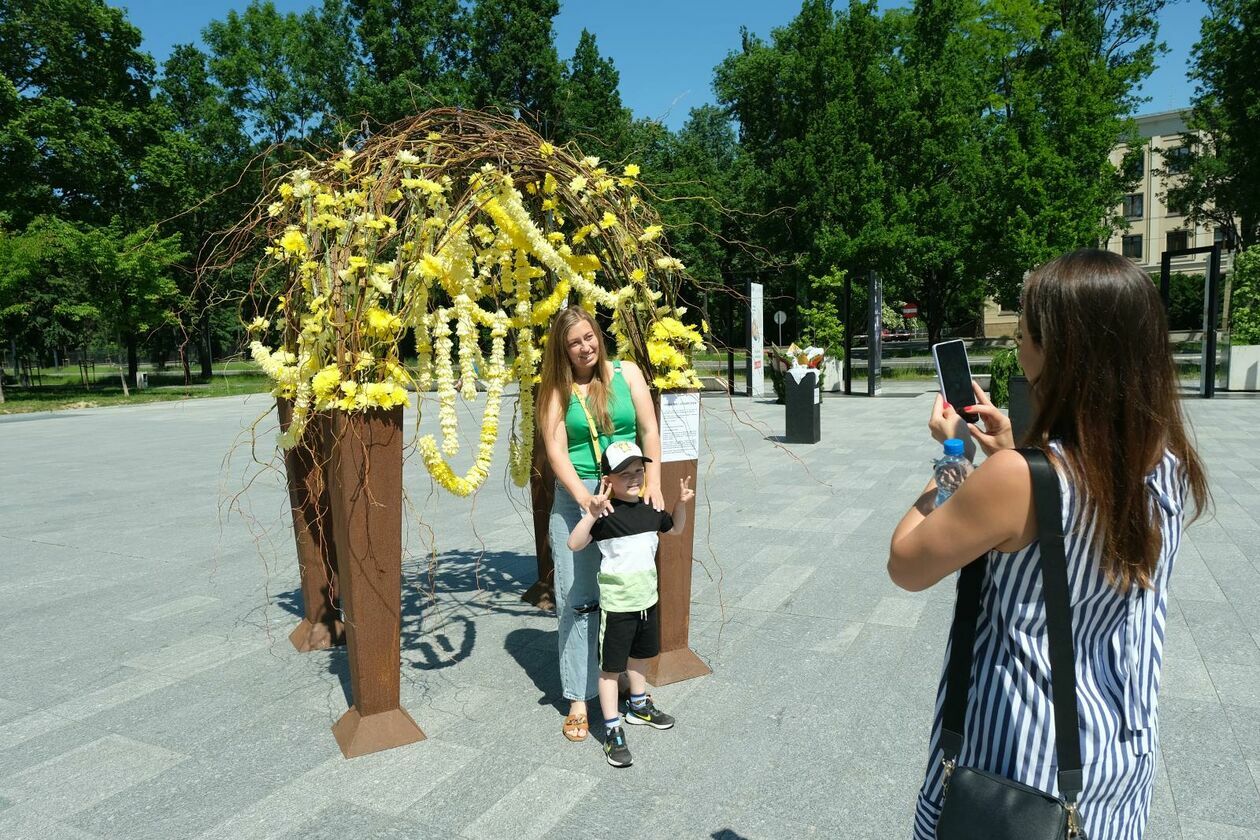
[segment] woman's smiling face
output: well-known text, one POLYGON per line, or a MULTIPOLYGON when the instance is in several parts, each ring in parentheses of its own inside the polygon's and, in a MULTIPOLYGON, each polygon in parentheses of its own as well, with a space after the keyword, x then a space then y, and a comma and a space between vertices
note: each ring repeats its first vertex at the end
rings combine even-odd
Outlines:
POLYGON ((582 320, 569 329, 566 338, 566 348, 570 363, 575 373, 582 374, 591 370, 599 359, 599 338, 590 323, 586 320, 582 320))

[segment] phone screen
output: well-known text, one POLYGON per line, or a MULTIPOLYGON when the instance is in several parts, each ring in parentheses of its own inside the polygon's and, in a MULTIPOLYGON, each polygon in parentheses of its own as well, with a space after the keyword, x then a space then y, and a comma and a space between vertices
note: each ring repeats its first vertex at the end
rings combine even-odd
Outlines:
POLYGON ((933 354, 936 365, 940 388, 945 400, 969 422, 976 422, 978 418, 975 413, 961 411, 964 406, 975 405, 976 399, 972 384, 972 379, 964 343, 960 340, 954 340, 933 345, 933 354))

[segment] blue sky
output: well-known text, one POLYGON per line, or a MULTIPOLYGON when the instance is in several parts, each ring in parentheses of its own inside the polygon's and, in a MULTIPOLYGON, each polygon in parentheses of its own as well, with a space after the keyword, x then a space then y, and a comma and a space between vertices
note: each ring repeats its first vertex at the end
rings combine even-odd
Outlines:
MULTIPOLYGON (((766 38, 773 28, 787 23, 801 7, 797 0, 640 0, 633 4, 603 0, 562 0, 562 10, 556 21, 556 44, 562 58, 571 56, 583 27, 595 34, 601 54, 612 58, 620 73, 623 102, 638 116, 658 118, 675 130, 683 124, 691 108, 713 102, 713 68, 731 51, 739 48, 741 25, 766 38)), ((1166 8, 1161 16, 1161 36, 1169 48, 1142 92, 1151 99, 1139 109, 1143 114, 1188 106, 1194 88, 1185 75, 1206 7, 1204 0, 1182 0, 1166 8)), ((247 5, 248 0, 203 0, 197 4, 157 0, 131 0, 110 4, 127 8, 130 18, 144 33, 144 47, 161 62, 176 43, 200 42, 200 32, 208 22, 247 5)), ((275 0, 281 11, 299 11, 314 5, 310 0, 275 0)), ((881 0, 882 7, 902 4, 881 0)))

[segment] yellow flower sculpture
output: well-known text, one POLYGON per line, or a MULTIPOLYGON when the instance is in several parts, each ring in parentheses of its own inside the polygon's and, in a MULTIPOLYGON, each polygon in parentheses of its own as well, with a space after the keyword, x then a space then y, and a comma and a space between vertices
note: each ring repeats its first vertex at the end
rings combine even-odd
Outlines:
POLYGON ((416 448, 435 482, 459 496, 474 493, 489 477, 500 429, 503 394, 514 385, 518 399, 510 426, 509 471, 517 485, 528 482, 533 462, 533 389, 538 378, 541 339, 556 312, 566 305, 581 305, 609 316, 620 352, 636 360, 662 389, 698 387, 689 355, 703 344, 698 332, 683 322, 675 299, 685 267, 664 249, 665 229, 639 191, 640 166, 631 162, 614 167, 543 140, 517 120, 469 111, 437 110, 324 161, 310 160, 277 183, 257 215, 268 228, 269 254, 257 287, 279 289, 269 305, 251 307, 251 356, 275 384, 275 394, 294 400, 293 420, 280 444, 296 444, 312 411, 363 411, 407 405, 412 391, 437 391, 436 430, 418 436, 416 448), (469 464, 457 470, 448 460, 461 454, 458 402, 477 402, 484 388, 480 427, 469 464), (414 338, 415 363, 404 360, 402 342, 409 331, 414 338), (278 333, 280 346, 266 346, 264 336, 278 333))

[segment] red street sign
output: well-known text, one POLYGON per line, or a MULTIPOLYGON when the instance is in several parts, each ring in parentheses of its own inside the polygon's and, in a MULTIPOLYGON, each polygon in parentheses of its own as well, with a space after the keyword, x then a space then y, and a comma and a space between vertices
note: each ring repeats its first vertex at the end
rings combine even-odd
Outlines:
POLYGON ((918 315, 918 307, 917 303, 907 303, 903 305, 902 310, 903 317, 908 318, 916 318, 918 315))

